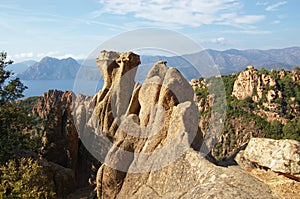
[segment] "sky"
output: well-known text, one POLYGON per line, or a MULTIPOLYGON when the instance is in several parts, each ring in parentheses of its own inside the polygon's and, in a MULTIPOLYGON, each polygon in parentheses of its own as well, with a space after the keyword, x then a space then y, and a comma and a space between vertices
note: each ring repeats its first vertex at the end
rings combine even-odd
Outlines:
POLYGON ((61 58, 72 57, 76 59, 84 59, 96 48, 104 42, 120 34, 144 28, 160 28, 175 31, 188 37, 203 47, 217 50, 234 49, 270 49, 300 46, 300 11, 300 0, 177 0, 48 0, 0 0, 0 51, 8 52, 8 57, 16 62, 27 60, 39 60, 46 56, 61 58))

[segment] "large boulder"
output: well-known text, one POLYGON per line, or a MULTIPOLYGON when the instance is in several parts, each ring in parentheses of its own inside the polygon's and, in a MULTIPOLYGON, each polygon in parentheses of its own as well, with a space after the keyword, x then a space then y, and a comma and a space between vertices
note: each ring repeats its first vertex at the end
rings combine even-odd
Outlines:
POLYGON ((289 174, 300 174, 300 142, 293 140, 276 140, 264 138, 252 138, 249 142, 247 147, 246 147, 245 151, 241 151, 236 158, 236 160, 241 166, 246 167, 251 167, 251 165, 257 165, 269 168, 274 171, 289 174))
POLYGON ((272 198, 268 186, 247 174, 238 167, 223 168, 215 166, 200 155, 198 151, 202 143, 202 138, 198 125, 198 110, 193 101, 193 90, 177 69, 167 67, 164 61, 157 62, 150 71, 146 79, 142 85, 134 82, 135 73, 140 62, 139 56, 131 52, 122 53, 103 51, 96 60, 104 78, 104 87, 93 99, 94 107, 89 104, 78 104, 79 109, 75 111, 75 120, 78 128, 82 130, 78 133, 83 142, 93 155, 101 159, 103 163, 97 172, 97 198, 228 198, 232 197, 239 198, 272 198))

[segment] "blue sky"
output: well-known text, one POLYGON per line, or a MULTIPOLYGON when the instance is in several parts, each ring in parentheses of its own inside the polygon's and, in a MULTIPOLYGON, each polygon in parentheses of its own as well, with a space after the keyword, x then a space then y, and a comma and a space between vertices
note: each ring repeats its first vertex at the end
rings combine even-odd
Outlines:
POLYGON ((150 27, 174 30, 187 36, 206 48, 221 50, 234 48, 239 49, 262 49, 281 48, 295 46, 300 46, 300 28, 299 24, 300 18, 300 0, 247 0, 138 0, 53 0, 49 1, 33 0, 1 0, 0 5, 0 41, 1 51, 6 51, 14 62, 32 59, 38 60, 45 56, 51 56, 59 58, 63 58, 71 56, 78 59, 84 58, 99 45, 114 36, 127 31, 150 27))

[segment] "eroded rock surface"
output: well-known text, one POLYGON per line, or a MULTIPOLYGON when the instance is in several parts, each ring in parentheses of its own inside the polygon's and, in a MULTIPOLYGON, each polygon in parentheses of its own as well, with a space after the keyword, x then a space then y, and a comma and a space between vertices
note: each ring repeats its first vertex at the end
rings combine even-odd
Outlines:
POLYGON ((277 198, 299 198, 300 188, 300 176, 299 172, 300 154, 300 143, 294 140, 276 140, 261 138, 252 138, 248 144, 245 150, 240 151, 235 158, 236 162, 251 175, 257 178, 269 186, 271 190, 273 195, 277 198))
POLYGON ((193 102, 194 94, 189 84, 175 68, 168 68, 165 61, 157 62, 153 67, 142 85, 135 83, 134 78, 137 68, 140 63, 139 56, 133 53, 120 53, 103 51, 97 59, 97 63, 103 75, 105 83, 103 89, 94 97, 95 107, 91 108, 90 104, 78 104, 80 108, 75 115, 76 122, 81 128, 80 136, 84 144, 88 144, 96 157, 103 158, 104 162, 98 170, 97 179, 97 198, 228 198, 232 197, 239 198, 272 198, 268 187, 256 179, 247 174, 237 167, 224 168, 218 167, 209 162, 196 151, 200 148, 202 141, 198 125, 198 111, 196 106, 193 102))
POLYGON ((236 159, 238 163, 245 167, 249 166, 251 164, 255 164, 260 166, 269 168, 274 171, 289 174, 300 174, 300 142, 293 140, 276 140, 264 138, 252 138, 246 147, 245 151, 240 152, 239 156, 236 159), (250 164, 246 163, 250 161, 250 164))
MULTIPOLYGON (((247 70, 241 72, 238 76, 235 82, 233 87, 232 96, 236 97, 238 100, 242 100, 248 97, 250 97, 255 101, 257 101, 263 97, 263 93, 264 89, 268 86, 271 87, 276 88, 277 85, 275 80, 269 75, 261 74, 256 70, 255 70, 253 66, 249 66, 248 65, 247 70)), ((270 97, 268 100, 274 99, 276 94, 274 90, 274 96, 270 97)), ((277 95, 280 97, 280 94, 277 95)))
MULTIPOLYGON (((41 130, 43 132, 41 156, 49 161, 50 165, 58 165, 54 168, 61 168, 56 171, 61 171, 65 170, 72 173, 67 175, 72 177, 75 182, 69 183, 70 187, 72 185, 68 190, 74 190, 75 188, 84 187, 89 185, 89 179, 93 177, 93 173, 96 173, 95 168, 98 168, 100 164, 98 162, 86 149, 79 139, 77 130, 74 125, 72 110, 73 112, 73 101, 75 98, 74 94, 70 91, 49 90, 49 91, 45 93, 34 107, 32 111, 34 115, 44 120, 44 124, 41 130)), ((78 101, 84 101, 89 102, 90 98, 79 95, 76 99, 78 101)), ((61 191, 62 185, 56 189, 61 191)), ((57 185, 62 182, 57 181, 57 185)), ((54 175, 58 177, 60 175, 54 175)))

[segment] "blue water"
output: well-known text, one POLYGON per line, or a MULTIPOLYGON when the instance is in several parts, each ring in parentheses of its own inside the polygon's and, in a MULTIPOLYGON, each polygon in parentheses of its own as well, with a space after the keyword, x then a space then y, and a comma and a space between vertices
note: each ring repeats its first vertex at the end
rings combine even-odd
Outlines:
POLYGON ((27 86, 29 88, 24 91, 25 98, 28 97, 35 96, 39 96, 43 95, 44 92, 46 92, 51 89, 55 89, 65 91, 72 91, 76 94, 80 93, 86 95, 92 96, 96 93, 102 88, 103 82, 104 81, 83 80, 77 80, 71 79, 69 80, 21 80, 23 84, 27 86))

